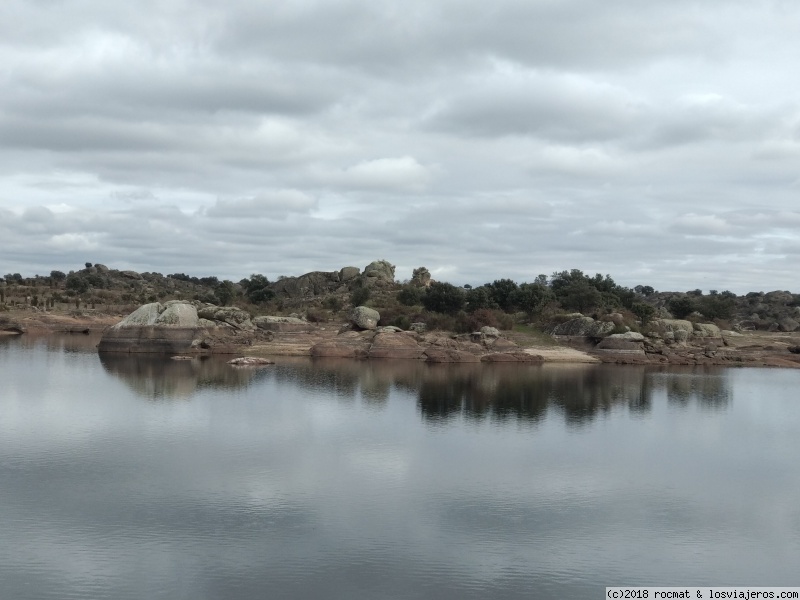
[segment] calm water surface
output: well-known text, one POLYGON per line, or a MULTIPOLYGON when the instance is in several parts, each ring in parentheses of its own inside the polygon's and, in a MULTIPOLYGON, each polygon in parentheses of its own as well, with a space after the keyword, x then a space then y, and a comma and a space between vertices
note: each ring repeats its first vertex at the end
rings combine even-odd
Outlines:
POLYGON ((703 585, 798 586, 800 577, 800 371, 758 369, 671 370, 612 366, 432 366, 410 361, 366 362, 288 359, 263 370, 236 370, 217 358, 181 362, 149 357, 98 356, 88 336, 0 338, 0 599, 43 599, 459 598, 602 598, 605 585, 703 585))

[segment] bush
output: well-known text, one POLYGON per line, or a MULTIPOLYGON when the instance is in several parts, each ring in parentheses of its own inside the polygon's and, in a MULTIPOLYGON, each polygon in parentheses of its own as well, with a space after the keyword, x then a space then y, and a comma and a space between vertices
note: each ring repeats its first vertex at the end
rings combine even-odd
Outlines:
POLYGON ((411 322, 410 318, 404 315, 401 315, 396 317, 396 318, 392 320, 391 325, 398 327, 404 330, 410 330, 411 322))
POLYGON ((306 318, 308 322, 314 323, 327 322, 329 315, 325 311, 316 309, 308 309, 306 312, 306 318))
POLYGON ((415 320, 425 323, 428 330, 452 331, 456 331, 457 325, 455 317, 443 313, 425 312, 418 316, 415 320))
POLYGON ((322 303, 324 307, 334 312, 339 312, 342 308, 343 304, 340 298, 336 296, 330 296, 325 298, 322 303))
POLYGON ((413 285, 406 285, 397 293, 397 301, 406 306, 413 306, 422 304, 423 290, 413 285))
POLYGON ((363 286, 354 289, 351 294, 350 301, 354 307, 363 305, 370 297, 370 288, 363 286))
POLYGON ((669 310, 676 319, 684 319, 690 314, 695 311, 695 303, 693 299, 688 296, 682 296, 680 297, 674 297, 669 300, 667 305, 669 310))
POLYGON ((652 305, 642 302, 635 302, 630 309, 642 323, 642 325, 646 325, 652 318, 655 314, 655 309, 652 305))

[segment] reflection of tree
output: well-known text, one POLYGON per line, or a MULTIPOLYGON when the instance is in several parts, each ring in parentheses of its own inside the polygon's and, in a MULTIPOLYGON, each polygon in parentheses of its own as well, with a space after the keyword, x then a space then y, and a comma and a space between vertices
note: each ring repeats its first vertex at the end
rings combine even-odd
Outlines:
POLYGON ((213 357, 195 358, 191 360, 173 360, 164 356, 145 354, 124 354, 102 353, 98 355, 101 363, 107 372, 122 379, 134 392, 150 399, 171 398, 187 398, 203 387, 233 389, 246 386, 260 370, 236 368, 227 364, 227 358, 213 357))
POLYGON ((729 403, 731 393, 723 369, 686 371, 655 367, 605 365, 429 364, 412 360, 374 360, 283 358, 278 365, 263 370, 233 369, 220 357, 177 362, 160 356, 103 354, 100 359, 107 371, 122 378, 136 392, 149 398, 170 397, 188 397, 201 387, 234 388, 248 385, 255 378, 267 378, 279 385, 299 387, 311 393, 333 396, 344 402, 360 401, 369 406, 383 407, 394 389, 416 396, 418 409, 425 420, 442 422, 455 417, 473 420, 518 421, 534 424, 540 422, 550 413, 562 414, 569 425, 581 426, 614 409, 623 409, 634 415, 645 415, 651 410, 655 392, 665 392, 670 403, 684 404, 694 400, 703 406, 718 409, 729 403))
POLYGON ((668 400, 672 405, 685 406, 695 400, 702 408, 719 409, 726 407, 730 401, 732 393, 724 369, 711 367, 688 368, 678 371, 663 371, 661 375, 662 384, 666 390, 668 400))
POLYGON ((425 377, 416 384, 420 412, 425 418, 440 421, 459 415, 467 418, 504 420, 513 419, 534 423, 541 421, 549 410, 556 409, 563 414, 569 424, 580 425, 590 422, 599 414, 607 413, 616 407, 626 408, 633 415, 647 414, 652 408, 654 392, 665 387, 671 401, 676 389, 686 389, 685 397, 691 397, 707 407, 720 408, 727 403, 731 393, 725 378, 718 374, 699 372, 684 380, 681 374, 662 373, 645 366, 567 365, 523 366, 518 365, 453 365, 429 367, 425 377))

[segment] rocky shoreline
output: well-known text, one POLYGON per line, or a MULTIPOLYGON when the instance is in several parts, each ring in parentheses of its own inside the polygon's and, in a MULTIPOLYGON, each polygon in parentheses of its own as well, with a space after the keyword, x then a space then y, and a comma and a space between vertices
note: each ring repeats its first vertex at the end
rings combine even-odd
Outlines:
POLYGON ((243 354, 259 356, 302 356, 381 360, 416 360, 434 363, 539 363, 543 362, 657 365, 690 365, 800 368, 800 354, 795 353, 800 340, 796 334, 780 332, 720 332, 712 327, 689 333, 696 324, 668 323, 661 334, 653 333, 646 337, 634 332, 608 335, 599 340, 586 335, 555 335, 552 343, 544 343, 540 337, 517 332, 502 332, 490 327, 468 334, 458 335, 446 332, 405 331, 395 327, 373 327, 363 329, 352 323, 311 323, 296 317, 251 317, 248 313, 232 307, 195 306, 193 311, 187 309, 188 303, 174 302, 163 305, 145 305, 127 317, 101 314, 62 314, 22 311, 4 315, 0 321, 0 334, 17 335, 27 332, 79 333, 104 332, 100 350, 108 352, 147 352, 185 354, 243 354))

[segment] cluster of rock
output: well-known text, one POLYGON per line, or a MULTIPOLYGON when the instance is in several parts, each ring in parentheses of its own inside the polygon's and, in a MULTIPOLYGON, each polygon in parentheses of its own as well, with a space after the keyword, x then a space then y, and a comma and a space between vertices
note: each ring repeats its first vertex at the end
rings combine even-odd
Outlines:
POLYGON ((313 357, 354 358, 359 359, 400 359, 421 360, 433 363, 523 362, 529 363, 542 362, 542 356, 524 350, 502 336, 496 328, 484 327, 479 331, 464 335, 452 336, 441 334, 426 334, 423 326, 407 331, 391 326, 378 326, 381 317, 378 312, 368 307, 358 306, 351 312, 349 326, 344 327, 334 339, 324 340, 312 346, 310 352, 313 357))
POLYGON ((662 353, 665 347, 679 349, 693 346, 702 347, 706 353, 713 352, 713 348, 720 347, 726 344, 726 339, 742 335, 736 331, 723 331, 716 325, 709 323, 700 323, 676 319, 656 319, 651 325, 646 335, 629 330, 617 333, 611 333, 621 325, 621 315, 617 316, 613 314, 604 316, 604 321, 577 314, 567 315, 568 319, 553 328, 552 335, 557 339, 567 342, 578 342, 595 344, 593 350, 600 353, 643 355, 647 353, 662 353))
POLYGON ((352 287, 363 285, 370 287, 386 286, 395 282, 395 266, 384 260, 378 260, 372 262, 365 267, 363 273, 358 267, 348 266, 333 272, 316 271, 304 274, 297 277, 284 277, 268 286, 277 297, 299 299, 338 293, 345 293, 352 287))

